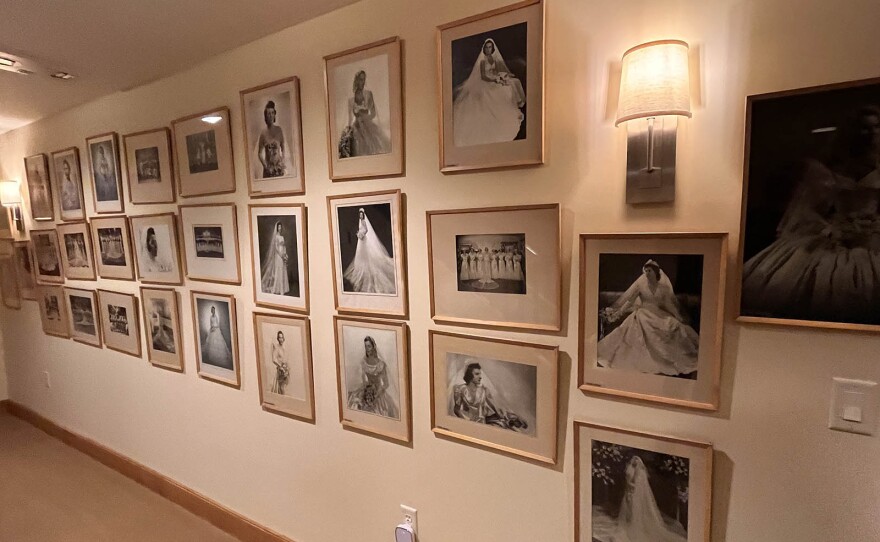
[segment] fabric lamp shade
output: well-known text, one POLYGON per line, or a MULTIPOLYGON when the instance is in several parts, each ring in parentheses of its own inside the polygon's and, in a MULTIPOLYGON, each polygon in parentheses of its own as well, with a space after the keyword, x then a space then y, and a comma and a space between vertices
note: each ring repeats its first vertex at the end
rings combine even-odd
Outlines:
POLYGON ((4 206, 12 206, 21 204, 21 196, 19 188, 19 182, 14 180, 5 180, 0 182, 0 203, 4 206))
POLYGON ((629 49, 623 56, 619 100, 615 127, 628 120, 669 115, 692 117, 690 108, 688 50, 687 42, 678 40, 663 40, 646 43, 629 49))

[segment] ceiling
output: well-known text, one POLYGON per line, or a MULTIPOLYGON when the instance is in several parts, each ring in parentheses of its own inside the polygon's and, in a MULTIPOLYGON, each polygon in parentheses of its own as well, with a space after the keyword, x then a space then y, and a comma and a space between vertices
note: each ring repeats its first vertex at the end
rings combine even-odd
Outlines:
POLYGON ((39 119, 113 92, 132 88, 186 69, 208 58, 351 3, 358 0, 3 0, 0 9, 0 55, 19 61, 21 67, 35 72, 31 76, 0 70, 0 134, 39 119), (76 78, 66 81, 50 78, 49 74, 57 71, 71 72, 76 78))

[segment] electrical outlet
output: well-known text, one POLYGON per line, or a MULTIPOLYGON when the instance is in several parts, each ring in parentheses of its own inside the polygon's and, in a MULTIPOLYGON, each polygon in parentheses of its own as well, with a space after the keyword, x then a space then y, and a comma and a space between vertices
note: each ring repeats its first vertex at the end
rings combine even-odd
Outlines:
POLYGON ((51 383, 50 374, 47 370, 43 372, 45 388, 50 389, 51 389, 51 383))
POLYGON ((418 524, 417 509, 406 505, 401 504, 400 508, 402 513, 404 517, 404 522, 410 524, 415 534, 418 534, 418 524))

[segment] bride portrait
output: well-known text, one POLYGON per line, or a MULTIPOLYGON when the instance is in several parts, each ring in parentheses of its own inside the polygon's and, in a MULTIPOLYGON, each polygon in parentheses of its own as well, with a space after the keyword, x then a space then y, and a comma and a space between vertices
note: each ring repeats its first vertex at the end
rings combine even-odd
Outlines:
MULTIPOLYGON (((352 86, 351 94, 347 99, 347 111, 348 121, 340 137, 338 148, 340 158, 385 154, 391 152, 391 143, 389 131, 382 128, 378 122, 379 111, 372 90, 367 88, 367 72, 362 69, 355 74, 352 86)), ((381 114, 388 115, 388 110, 381 114)))
POLYGON ((358 362, 358 368, 347 367, 346 371, 351 371, 355 374, 359 374, 359 386, 348 393, 347 400, 348 408, 371 413, 388 418, 399 419, 399 410, 398 406, 399 396, 395 380, 389 377, 388 366, 381 356, 375 339, 370 336, 366 336, 363 341, 363 355, 358 362))
POLYGON ((288 267, 289 263, 282 222, 277 220, 274 225, 271 240, 265 250, 265 254, 262 260, 261 289, 263 293, 279 295, 287 295, 290 291, 290 285, 288 267))
MULTIPOLYGON (((201 345, 201 354, 202 362, 211 365, 228 369, 233 369, 233 362, 231 350, 226 338, 221 328, 221 323, 214 304, 210 304, 210 314, 207 319, 209 325, 207 330, 204 329, 205 317, 200 318, 200 326, 204 335, 201 345)), ((203 303, 200 299, 198 304, 202 305, 203 303)))
POLYGON ((349 292, 392 295, 397 293, 395 259, 388 249, 391 245, 390 204, 373 204, 357 208, 356 223, 352 224, 351 208, 339 207, 339 231, 344 283, 343 290, 349 292), (377 232, 370 220, 368 211, 378 213, 387 214, 387 220, 382 220, 382 225, 387 227, 387 231, 377 232), (386 239, 389 243, 387 247, 382 238, 386 239))

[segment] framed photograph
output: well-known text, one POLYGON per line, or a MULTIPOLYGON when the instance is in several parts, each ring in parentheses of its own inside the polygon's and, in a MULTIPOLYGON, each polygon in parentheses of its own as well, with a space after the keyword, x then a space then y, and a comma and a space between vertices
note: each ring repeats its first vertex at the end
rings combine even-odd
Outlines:
POLYGON ((64 283, 64 277, 62 273, 61 255, 58 244, 58 238, 56 230, 52 229, 50 230, 32 230, 30 234, 33 247, 33 253, 36 264, 35 271, 37 282, 41 284, 60 284, 64 283))
POLYGON ((580 238, 580 390, 627 397, 715 411, 718 407, 723 321, 724 288, 727 256, 727 233, 666 233, 623 234, 582 234, 580 238))
POLYGON ((738 321, 849 330, 880 331, 880 284, 876 279, 880 273, 880 214, 875 190, 880 186, 880 78, 752 96, 747 101, 745 174, 739 256, 740 265, 738 311, 738 321))
POLYGON ((402 62, 401 40, 396 36, 325 57, 325 81, 328 127, 328 147, 330 176, 333 181, 341 181, 367 178, 401 176, 405 169, 402 62))
POLYGON ((93 181, 92 190, 96 214, 120 213, 124 211, 124 206, 118 146, 118 135, 114 132, 89 137, 85 140, 88 151, 91 176, 93 181))
POLYGON ((13 247, 13 258, 20 290, 22 298, 28 300, 36 300, 36 285, 35 265, 32 253, 30 249, 30 244, 26 241, 15 241, 13 247))
POLYGON ((48 162, 45 154, 38 154, 24 158, 27 185, 32 218, 36 221, 53 221, 55 217, 50 182, 48 162))
POLYGON ((575 542, 655 541, 674 542, 709 542, 711 532, 711 507, 713 448, 710 444, 574 421, 575 487, 575 542))
POLYGON ((215 194, 231 193, 236 191, 233 159, 229 108, 223 107, 181 118, 172 122, 176 173, 181 197, 188 197, 215 194))
POLYGON ((182 342, 179 302, 178 294, 175 290, 144 287, 140 288, 143 311, 144 328, 147 334, 147 347, 148 361, 154 366, 180 372, 184 372, 184 358, 182 350, 182 342))
POLYGON ((14 257, 8 256, 0 258, 0 294, 2 294, 2 300, 4 305, 8 308, 19 310, 22 306, 22 298, 19 286, 14 257))
POLYGON ((522 2, 440 26, 437 34, 440 95, 440 168, 443 173, 480 169, 537 165, 543 163, 544 125, 544 9, 542 0, 527 0, 522 2))
POLYGON ((184 268, 189 279, 206 282, 237 284, 241 284, 241 277, 236 206, 233 204, 218 203, 198 205, 183 205, 179 207, 184 240, 184 268))
POLYGON ((557 457, 557 441, 558 347, 526 343, 509 340, 479 337, 429 330, 431 394, 431 423, 434 433, 487 447, 545 463, 555 464, 557 457))
POLYGON ((55 183, 55 192, 59 198, 60 217, 62 221, 82 221, 86 219, 85 202, 83 194, 83 188, 79 155, 79 151, 76 146, 51 153, 53 168, 53 176, 55 183))
POLYGON ((254 197, 305 195, 301 112, 299 82, 298 77, 290 77, 241 91, 240 95, 248 177, 249 196, 254 197))
POLYGON ((173 212, 164 214, 145 215, 129 218, 133 239, 137 274, 137 278, 143 283, 183 285, 183 275, 180 262, 176 216, 173 212))
POLYGON ((85 222, 61 224, 57 225, 57 232, 61 247, 62 266, 67 279, 78 280, 96 280, 97 276, 93 256, 89 225, 85 222))
POLYGON ((256 305, 277 309, 308 313, 309 309, 307 226, 307 209, 303 204, 267 205, 249 205, 252 268, 254 280, 254 297, 256 305))
POLYGON ((234 296, 192 291, 191 296, 197 366, 199 377, 236 388, 240 388, 240 374, 236 312, 234 296))
POLYGON ((69 325, 69 319, 65 300, 64 289, 60 286, 38 286, 36 292, 40 310, 40 316, 44 334, 65 338, 70 338, 69 325))
POLYGON ((330 221, 331 253, 333 260, 334 293, 336 309, 341 312, 393 316, 406 318, 408 314, 408 295, 407 291, 405 245, 403 237, 405 213, 400 189, 390 191, 334 196, 328 196, 328 217, 330 221))
POLYGON ((120 216, 118 217, 95 217, 90 221, 91 235, 93 241, 97 271, 101 278, 134 281, 135 271, 134 257, 132 251, 130 229, 126 217, 120 216))
POLYGON ((11 208, 5 207, 0 207, 0 239, 14 239, 23 235, 17 232, 13 233, 14 226, 12 221, 11 208))
POLYGON ((174 203, 176 199, 171 146, 171 134, 168 128, 163 127, 155 129, 123 135, 123 153, 125 158, 129 200, 132 204, 174 203))
POLYGON ((314 423, 315 419, 315 404, 311 344, 310 327, 308 318, 262 313, 253 313, 256 350, 256 356, 261 405, 264 410, 314 423))
POLYGON ((558 331, 561 325, 561 262, 560 213, 558 204, 430 211, 427 215, 431 314, 434 321, 441 323, 558 331))
POLYGON ((138 299, 133 295, 114 292, 98 289, 97 294, 100 310, 104 344, 109 349, 128 354, 140 358, 141 354, 140 327, 138 316, 138 299))
POLYGON ((66 309, 69 316, 69 336, 75 341, 101 348, 102 344, 100 324, 97 308, 95 291, 64 287, 66 309))

